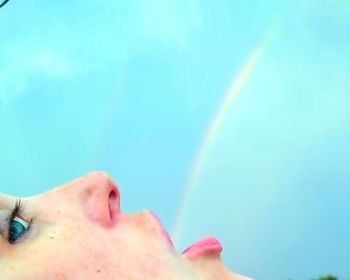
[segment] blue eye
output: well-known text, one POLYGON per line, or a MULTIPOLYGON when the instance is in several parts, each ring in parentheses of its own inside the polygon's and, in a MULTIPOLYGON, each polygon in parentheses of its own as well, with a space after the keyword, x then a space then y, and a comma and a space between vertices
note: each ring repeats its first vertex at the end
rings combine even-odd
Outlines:
POLYGON ((26 219, 22 218, 23 208, 21 202, 21 200, 18 200, 15 206, 10 215, 9 220, 8 241, 11 244, 13 244, 27 232, 32 224, 34 220, 33 218, 28 222, 27 223, 26 219))
POLYGON ((29 225, 28 223, 17 217, 15 217, 10 223, 9 230, 9 234, 8 239, 11 244, 15 243, 18 239, 24 235, 28 229, 29 225))

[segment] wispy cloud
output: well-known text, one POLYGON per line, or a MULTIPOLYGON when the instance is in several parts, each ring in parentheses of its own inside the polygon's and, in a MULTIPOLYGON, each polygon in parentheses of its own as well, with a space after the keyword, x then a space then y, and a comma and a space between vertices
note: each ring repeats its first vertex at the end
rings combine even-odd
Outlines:
POLYGON ((183 48, 187 45, 189 38, 189 33, 193 30, 200 27, 201 21, 198 1, 181 1, 167 0, 169 1, 155 0, 147 1, 141 0, 137 1, 139 9, 142 11, 142 17, 141 36, 148 38, 157 39, 167 43, 175 43, 178 47, 183 48))
POLYGON ((190 32, 199 26, 200 22, 198 10, 198 1, 153 0, 114 1, 91 0, 86 3, 71 5, 69 1, 64 1, 60 4, 49 5, 43 4, 40 9, 31 9, 32 20, 28 23, 25 19, 14 22, 20 12, 20 8, 27 9, 27 5, 18 5, 11 12, 6 22, 6 26, 18 26, 27 25, 26 29, 15 27, 16 35, 12 34, 13 30, 9 28, 0 30, 0 35, 3 39, 0 46, 0 103, 8 105, 14 100, 27 92, 33 77, 61 79, 71 79, 83 74, 92 69, 99 69, 112 61, 120 67, 125 63, 146 43, 159 44, 169 44, 178 48, 184 48, 188 42, 190 32), (64 12, 66 18, 61 18, 64 12), (41 22, 47 23, 43 26, 41 22))
POLYGON ((65 78, 71 76, 74 71, 74 66, 71 60, 66 57, 63 57, 61 54, 48 51, 45 51, 35 54, 28 58, 25 64, 29 70, 40 72, 50 77, 59 78, 65 78))
POLYGON ((40 76, 44 79, 50 78, 53 79, 70 79, 75 77, 84 73, 83 68, 73 62, 72 59, 54 50, 42 50, 35 52, 21 52, 23 51, 18 49, 11 52, 10 57, 7 57, 6 62, 1 65, 0 72, 0 103, 5 106, 10 105, 15 100, 26 93, 29 87, 32 78, 40 76))

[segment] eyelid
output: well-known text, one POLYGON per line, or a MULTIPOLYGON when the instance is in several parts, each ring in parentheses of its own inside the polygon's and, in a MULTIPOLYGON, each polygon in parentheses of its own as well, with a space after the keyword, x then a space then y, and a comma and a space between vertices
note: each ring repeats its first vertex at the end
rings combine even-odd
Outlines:
POLYGON ((27 223, 31 223, 30 222, 31 219, 27 219, 29 218, 23 216, 21 213, 17 213, 14 218, 15 220, 16 217, 21 219, 22 220, 27 223))

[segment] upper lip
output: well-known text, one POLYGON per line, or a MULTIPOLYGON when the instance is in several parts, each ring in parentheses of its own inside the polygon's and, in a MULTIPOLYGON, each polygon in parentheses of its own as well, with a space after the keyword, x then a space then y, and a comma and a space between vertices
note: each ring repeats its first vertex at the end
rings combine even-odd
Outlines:
POLYGON ((146 210, 146 211, 152 218, 156 224, 160 232, 160 233, 168 245, 172 247, 170 248, 174 248, 174 247, 173 243, 168 233, 160 221, 159 217, 152 211, 150 210, 146 210))

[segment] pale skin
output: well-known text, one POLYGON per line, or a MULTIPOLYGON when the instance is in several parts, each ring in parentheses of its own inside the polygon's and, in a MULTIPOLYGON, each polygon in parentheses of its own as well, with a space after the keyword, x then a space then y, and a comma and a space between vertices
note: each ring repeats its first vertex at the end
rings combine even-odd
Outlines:
POLYGON ((123 213, 120 208, 120 196, 119 189, 113 180, 104 172, 96 171, 71 182, 39 195, 22 199, 24 210, 22 220, 29 220, 32 216, 36 219, 28 232, 14 244, 10 244, 7 239, 8 233, 4 220, 15 204, 17 198, 0 193, 0 223, 2 223, 0 241, 0 269, 1 279, 14 280, 30 279, 41 280, 61 280, 65 279, 74 280, 84 279, 103 280, 204 280, 248 280, 249 278, 230 272, 224 265, 220 258, 221 246, 216 239, 208 238, 190 247, 186 252, 181 254, 176 251, 163 227, 150 211, 146 210, 133 214, 123 213))

